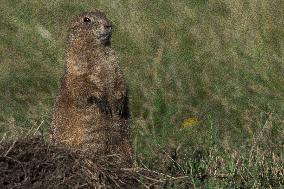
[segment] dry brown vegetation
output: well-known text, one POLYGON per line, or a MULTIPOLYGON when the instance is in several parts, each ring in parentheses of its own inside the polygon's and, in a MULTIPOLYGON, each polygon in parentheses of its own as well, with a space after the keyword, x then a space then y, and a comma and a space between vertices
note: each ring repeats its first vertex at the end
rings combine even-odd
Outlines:
POLYGON ((0 145, 0 188, 51 188, 49 189, 58 188, 136 188, 140 187, 147 188, 170 186, 170 182, 180 182, 184 177, 174 177, 142 168, 126 167, 122 160, 118 155, 100 156, 87 156, 78 150, 79 151, 72 151, 54 146, 50 145, 44 141, 43 137, 28 137, 12 142, 2 142, 0 145))

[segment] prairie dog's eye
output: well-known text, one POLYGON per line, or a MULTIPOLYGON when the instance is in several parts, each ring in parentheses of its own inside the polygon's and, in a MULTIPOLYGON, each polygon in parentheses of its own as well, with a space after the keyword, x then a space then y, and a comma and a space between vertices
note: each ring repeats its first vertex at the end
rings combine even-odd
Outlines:
POLYGON ((91 22, 91 19, 87 17, 86 17, 82 20, 85 22, 91 22))

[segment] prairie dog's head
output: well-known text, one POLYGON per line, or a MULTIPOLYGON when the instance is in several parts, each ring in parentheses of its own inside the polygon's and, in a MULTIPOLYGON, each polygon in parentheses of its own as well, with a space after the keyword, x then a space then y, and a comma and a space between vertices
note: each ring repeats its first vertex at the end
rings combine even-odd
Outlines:
POLYGON ((69 30, 68 43, 72 45, 74 43, 78 45, 90 44, 93 45, 104 45, 109 46, 110 44, 111 37, 112 33, 112 25, 111 21, 107 19, 105 14, 104 13, 99 11, 94 11, 96 12, 89 12, 83 13, 74 18, 71 22, 69 26, 69 30))

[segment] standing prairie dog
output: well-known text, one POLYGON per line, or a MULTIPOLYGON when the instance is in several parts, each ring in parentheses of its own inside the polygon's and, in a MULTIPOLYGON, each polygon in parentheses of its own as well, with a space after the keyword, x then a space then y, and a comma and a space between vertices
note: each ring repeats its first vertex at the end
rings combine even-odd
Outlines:
POLYGON ((132 152, 130 137, 129 114, 127 88, 122 72, 117 62, 117 58, 111 48, 112 23, 106 18, 105 14, 99 11, 84 13, 74 18, 71 22, 67 39, 67 43, 65 59, 65 72, 61 80, 59 95, 56 100, 52 124, 53 129, 52 138, 55 144, 85 151, 99 155, 106 155, 117 154, 127 161, 131 161, 132 152))

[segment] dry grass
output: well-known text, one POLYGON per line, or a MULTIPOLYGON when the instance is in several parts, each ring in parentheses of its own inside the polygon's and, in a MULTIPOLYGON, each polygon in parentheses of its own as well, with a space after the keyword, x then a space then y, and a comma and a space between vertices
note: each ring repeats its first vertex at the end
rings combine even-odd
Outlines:
POLYGON ((79 151, 71 151, 50 145, 44 141, 42 137, 33 137, 29 136, 29 137, 11 142, 1 142, 0 147, 0 187, 3 188, 136 188, 141 187, 146 188, 161 187, 169 185, 172 183, 179 182, 187 177, 174 177, 153 171, 138 167, 134 168, 125 166, 118 155, 100 156, 87 156, 79 151))

